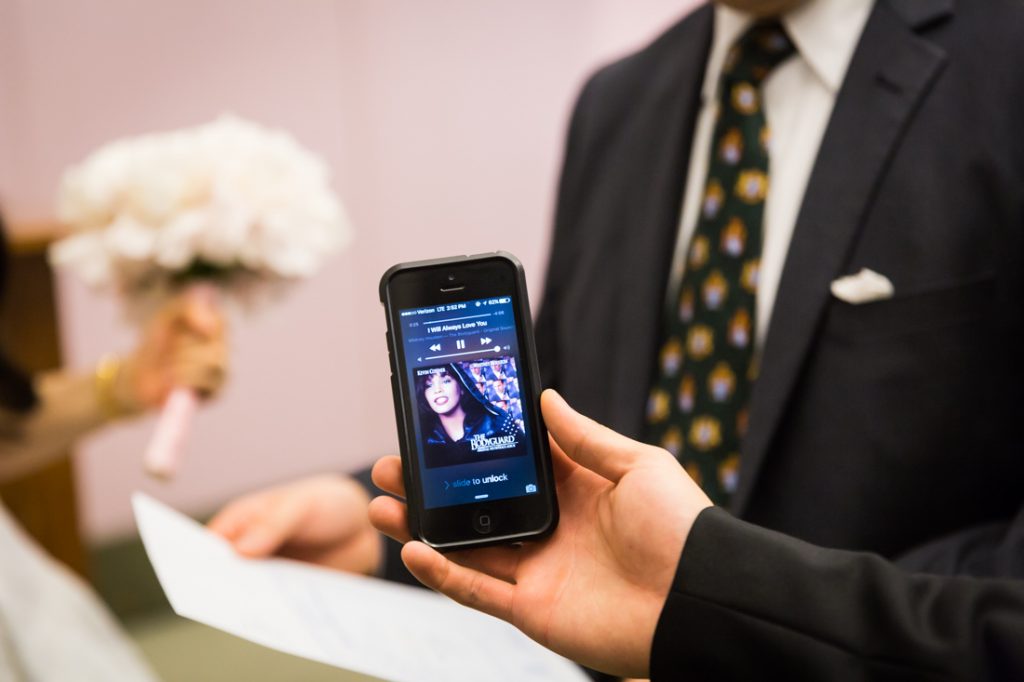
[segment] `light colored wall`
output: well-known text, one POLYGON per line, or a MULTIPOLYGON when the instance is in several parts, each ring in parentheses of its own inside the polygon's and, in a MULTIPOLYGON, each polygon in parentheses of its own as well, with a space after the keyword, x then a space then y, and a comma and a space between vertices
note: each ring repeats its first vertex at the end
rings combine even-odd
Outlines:
MULTIPOLYGON (((356 242, 317 278, 295 290, 285 303, 254 317, 236 319, 232 332, 234 374, 221 400, 203 411, 195 425, 186 466, 171 484, 152 482, 142 475, 138 459, 153 423, 147 419, 97 435, 79 449, 77 461, 86 534, 96 540, 131 528, 128 494, 139 487, 192 512, 209 511, 236 493, 312 471, 355 469, 396 448, 377 282, 382 270, 397 261, 500 249, 516 252, 526 265, 536 302, 539 298, 562 139, 570 106, 585 76, 598 65, 642 43, 688 10, 695 0, 570 0, 505 3, 470 0, 143 0, 0 0, 0 192, 6 212, 18 222, 48 218, 60 170, 114 136, 200 123, 229 110, 265 124, 286 128, 328 160, 357 231, 356 242)), ((107 349, 128 347, 133 336, 112 303, 61 277, 60 304, 68 363, 86 369, 107 349)))

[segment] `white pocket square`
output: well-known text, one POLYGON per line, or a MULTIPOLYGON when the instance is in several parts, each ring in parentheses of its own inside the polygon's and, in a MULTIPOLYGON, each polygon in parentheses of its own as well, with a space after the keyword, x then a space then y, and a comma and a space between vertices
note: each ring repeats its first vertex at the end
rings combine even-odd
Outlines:
POLYGON ((888 278, 867 268, 862 268, 857 274, 842 277, 833 281, 830 286, 831 293, 837 298, 845 302, 856 305, 892 298, 894 294, 894 287, 888 278))

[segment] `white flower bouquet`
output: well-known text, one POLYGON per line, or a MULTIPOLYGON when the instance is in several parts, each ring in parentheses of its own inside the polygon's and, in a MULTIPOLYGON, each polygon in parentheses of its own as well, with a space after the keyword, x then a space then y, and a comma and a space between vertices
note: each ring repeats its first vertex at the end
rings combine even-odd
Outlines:
MULTIPOLYGON (((223 116, 211 123, 191 128, 122 139, 107 144, 65 172, 58 198, 58 217, 74 232, 51 247, 51 263, 76 271, 90 286, 119 294, 130 318, 141 318, 170 295, 198 286, 251 306, 287 284, 313 275, 328 255, 346 244, 352 234, 341 204, 329 187, 329 172, 324 162, 301 146, 286 132, 268 129, 233 116, 223 116)), ((146 458, 147 469, 162 476, 174 473, 181 442, 198 400, 186 390, 175 390, 167 400, 146 458)))

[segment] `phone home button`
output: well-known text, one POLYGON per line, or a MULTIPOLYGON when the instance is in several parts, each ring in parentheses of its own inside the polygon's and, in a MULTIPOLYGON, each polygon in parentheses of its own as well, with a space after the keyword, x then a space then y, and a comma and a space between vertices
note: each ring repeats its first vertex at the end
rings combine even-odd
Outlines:
POLYGON ((472 524, 474 529, 479 533, 484 535, 489 534, 492 532, 494 526, 492 516, 484 510, 477 510, 472 517, 472 524))

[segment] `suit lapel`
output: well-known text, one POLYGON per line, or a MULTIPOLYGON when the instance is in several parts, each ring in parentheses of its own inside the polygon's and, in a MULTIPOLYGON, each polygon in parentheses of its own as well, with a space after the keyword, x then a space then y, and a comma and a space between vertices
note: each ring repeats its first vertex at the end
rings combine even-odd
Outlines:
POLYGON ((679 213, 690 153, 690 144, 700 102, 699 97, 712 34, 713 10, 709 4, 693 12, 673 37, 672 56, 663 60, 644 99, 637 102, 630 117, 629 144, 631 162, 619 169, 629 223, 615 258, 621 266, 607 276, 617 278, 614 322, 608 339, 592 339, 596 343, 610 343, 612 356, 622 360, 611 363, 609 425, 620 432, 637 437, 642 432, 644 408, 654 366, 653 356, 662 324, 665 289, 678 227, 679 213))
POLYGON ((878 1, 867 23, 841 89, 809 181, 784 268, 761 361, 761 371, 752 395, 749 430, 743 446, 738 489, 733 501, 733 512, 742 514, 812 344, 828 300, 830 282, 844 273, 846 258, 894 150, 919 101, 929 91, 946 59, 943 51, 913 33, 913 27, 936 19, 948 9, 941 3, 878 1))

